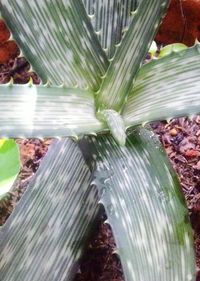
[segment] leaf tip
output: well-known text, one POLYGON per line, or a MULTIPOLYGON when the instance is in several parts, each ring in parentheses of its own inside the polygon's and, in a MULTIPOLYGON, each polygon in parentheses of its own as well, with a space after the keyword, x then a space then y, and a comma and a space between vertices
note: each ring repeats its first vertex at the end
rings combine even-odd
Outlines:
POLYGON ((38 136, 37 139, 43 142, 44 142, 44 137, 40 136, 38 136))
POLYGON ((12 76, 7 84, 7 86, 12 87, 14 83, 14 80, 12 76))
POLYGON ((63 139, 59 136, 55 136, 55 140, 56 139, 59 141, 63 139))
POLYGON ((133 11, 132 10, 130 14, 132 15, 130 16, 134 16, 138 13, 138 9, 137 9, 133 11))
POLYGON ((171 117, 170 117, 166 119, 166 122, 169 124, 173 118, 171 117))
POLYGON ((67 86, 64 80, 60 85, 59 87, 65 89, 67 88, 67 86))
POLYGON ((77 134, 73 133, 71 136, 71 139, 76 142, 79 140, 79 136, 77 134))
POLYGON ((198 53, 200 53, 200 41, 196 38, 194 46, 198 53))
POLYGON ((94 18, 95 16, 95 14, 88 14, 88 16, 90 19, 90 20, 94 18))
POLYGON ((124 121, 119 113, 114 110, 110 109, 104 109, 106 110, 99 111, 97 114, 98 119, 102 122, 105 122, 108 126, 113 137, 117 143, 121 146, 125 146, 126 142, 126 131, 124 123, 124 121))
POLYGON ((110 63, 114 60, 114 56, 108 59, 108 60, 110 63))
POLYGON ((97 134, 95 132, 91 132, 90 131, 89 136, 92 136, 97 137, 97 134))
POLYGON ((148 121, 144 121, 141 125, 143 128, 150 122, 148 121))
POLYGON ((31 78, 30 76, 28 83, 27 83, 29 87, 32 87, 34 83, 33 82, 32 76, 31 78))
POLYGON ((21 49, 20 50, 20 54, 19 52, 18 58, 24 58, 25 57, 21 49))
POLYGON ((51 86, 51 84, 50 80, 46 80, 48 81, 44 84, 44 87, 48 87, 47 88, 51 86))

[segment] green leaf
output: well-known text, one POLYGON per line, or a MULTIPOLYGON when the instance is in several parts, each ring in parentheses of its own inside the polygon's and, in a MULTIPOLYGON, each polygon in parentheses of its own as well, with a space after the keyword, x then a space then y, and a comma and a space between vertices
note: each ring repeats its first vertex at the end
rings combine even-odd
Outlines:
POLYGON ((200 86, 199 82, 200 72, 200 45, 198 44, 195 46, 177 53, 174 52, 164 58, 157 60, 151 62, 142 67, 137 77, 133 88, 123 112, 124 121, 127 126, 136 125, 149 121, 160 120, 175 117, 195 114, 200 112, 200 86))
POLYGON ((98 120, 95 115, 95 108, 93 95, 90 92, 77 89, 73 89, 62 87, 50 86, 52 87, 29 85, 0 85, 0 137, 53 137, 58 136, 63 137, 68 136, 72 136, 76 137, 83 134, 88 134, 100 131, 107 127, 106 125, 98 120))
POLYGON ((25 56, 45 83, 48 79, 54 84, 59 85, 65 82, 67 86, 71 87, 78 84, 80 88, 90 87, 89 88, 97 91, 101 82, 101 76, 103 76, 108 66, 108 62, 95 34, 89 19, 87 16, 84 6, 81 0, 65 0, 53 1, 37 0, 33 1, 25 0, 2 0, 0 3, 0 8, 2 15, 12 32, 14 37, 21 48, 25 56))
POLYGON ((134 16, 129 28, 124 37, 115 55, 114 59, 111 63, 106 74, 101 87, 98 93, 98 106, 102 109, 107 108, 119 111, 124 103, 126 98, 132 88, 133 79, 139 68, 150 46, 160 22, 163 16, 169 1, 167 0, 148 0, 150 1, 143 0, 135 12, 134 16))
POLYGON ((97 115, 102 122, 105 122, 110 130, 111 133, 114 138, 119 145, 124 146, 126 141, 126 131, 124 123, 122 118, 120 114, 117 112, 113 110, 104 110, 98 113, 97 114, 97 115))
POLYGON ((20 163, 19 152, 18 147, 14 140, 12 140, 0 139, 0 198, 8 192, 11 188, 19 172, 20 168, 20 163))
POLYGON ((69 140, 55 142, 48 153, 30 185, 14 211, 1 231, 0 238, 0 271, 1 281, 30 281, 53 280, 71 280, 77 269, 77 263, 86 241, 91 224, 94 220, 99 210, 97 199, 97 193, 95 187, 90 187, 91 174, 83 159, 81 152, 73 142, 69 140))
POLYGON ((155 56, 157 51, 158 51, 158 47, 155 41, 153 41, 151 45, 149 51, 148 49, 148 54, 149 52, 151 56, 155 56))
POLYGON ((185 202, 176 176, 171 168, 158 140, 153 135, 153 133, 146 130, 141 130, 128 137, 126 147, 118 147, 112 137, 106 137, 90 138, 90 143, 82 141, 81 147, 87 161, 94 170, 94 178, 93 185, 97 186, 101 198, 100 202, 104 205, 108 219, 107 222, 112 227, 117 247, 116 251, 119 255, 122 264, 124 276, 126 281, 140 280, 157 281, 175 281, 179 280, 184 281, 188 281, 195 280, 195 266, 192 233, 191 227, 188 218, 188 214, 185 202))
POLYGON ((135 0, 117 0, 113 1, 101 0, 83 0, 87 12, 91 20, 94 29, 98 37, 102 47, 105 51, 109 59, 110 59, 115 55, 116 45, 120 43, 123 35, 126 30, 127 30, 132 18, 133 11, 137 8, 139 1, 135 0))
POLYGON ((166 46, 162 48, 161 49, 158 57, 160 58, 165 56, 169 55, 174 52, 178 52, 184 50, 188 48, 185 44, 179 43, 173 43, 175 44, 171 44, 166 46))

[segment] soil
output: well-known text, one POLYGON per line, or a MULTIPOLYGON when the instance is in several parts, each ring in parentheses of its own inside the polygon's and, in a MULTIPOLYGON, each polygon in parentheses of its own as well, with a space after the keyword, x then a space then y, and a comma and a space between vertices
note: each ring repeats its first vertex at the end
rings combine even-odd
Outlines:
MULTIPOLYGON (((196 258, 197 268, 200 269, 200 115, 190 119, 186 118, 172 119, 169 123, 157 121, 152 124, 153 131, 159 136, 169 158, 180 179, 182 189, 186 199, 192 225, 194 232, 196 258)), ((103 216, 96 228, 95 234, 93 234, 80 264, 80 269, 75 278, 75 281, 124 281, 123 274, 120 262, 115 252, 115 242, 110 227, 104 223, 104 218, 103 216)), ((48 149, 51 140, 26 139, 24 140, 17 140, 20 149, 22 166, 20 174, 15 184, 15 188, 0 205, 0 225, 3 225, 24 192, 30 180, 35 173, 41 161, 48 149)), ((9 56, 3 56, 3 47, 9 37, 9 35, 2 21, 0 21, 0 83, 8 83, 12 76, 14 83, 27 83, 31 77, 36 85, 41 82, 35 73, 29 71, 30 67, 27 61, 23 58, 17 58, 18 50, 14 55, 10 52, 9 56)), ((197 277, 196 281, 200 281, 200 270, 197 272, 197 277)))

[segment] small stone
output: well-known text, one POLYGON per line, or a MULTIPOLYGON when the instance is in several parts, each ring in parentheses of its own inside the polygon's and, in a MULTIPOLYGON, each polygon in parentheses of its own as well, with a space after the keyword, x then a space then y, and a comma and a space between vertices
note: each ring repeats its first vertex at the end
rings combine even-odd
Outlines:
POLYGON ((197 157, 200 155, 200 152, 196 150, 190 149, 192 150, 188 150, 185 152, 185 156, 192 158, 197 157))
POLYGON ((193 166, 194 169, 199 170, 200 170, 200 161, 198 161, 196 165, 193 166))
POLYGON ((174 128, 169 131, 169 132, 171 136, 176 136, 178 132, 175 128, 174 128))

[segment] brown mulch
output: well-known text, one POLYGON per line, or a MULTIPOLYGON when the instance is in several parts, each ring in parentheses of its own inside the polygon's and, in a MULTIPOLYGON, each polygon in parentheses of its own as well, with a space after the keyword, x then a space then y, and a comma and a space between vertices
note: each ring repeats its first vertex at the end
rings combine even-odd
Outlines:
POLYGON ((196 281, 200 281, 200 212, 200 116, 196 116, 190 119, 188 118, 180 118, 172 119, 169 123, 163 122, 155 122, 152 126, 156 134, 158 134, 173 167, 178 174, 182 189, 185 196, 194 233, 197 270, 197 277, 196 281))
POLYGON ((80 266, 80 272, 77 273, 74 281, 94 281, 92 280, 101 281, 124 281, 122 267, 119 259, 115 252, 115 243, 112 231, 109 225, 104 223, 104 219, 103 218, 98 224, 96 228, 95 232, 92 236, 89 244, 81 261, 80 266))
POLYGON ((0 64, 0 84, 9 83, 12 77, 14 83, 20 84, 24 84, 29 82, 30 80, 31 77, 32 79, 34 84, 39 84, 40 82, 40 80, 37 75, 33 72, 29 71, 30 70, 30 66, 28 62, 24 59, 26 58, 20 57, 21 58, 15 57, 17 58, 11 58, 9 61, 4 64, 0 64))

